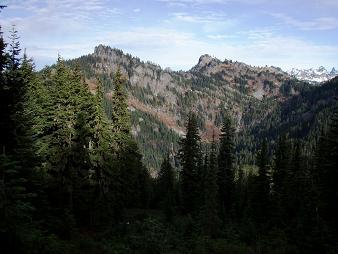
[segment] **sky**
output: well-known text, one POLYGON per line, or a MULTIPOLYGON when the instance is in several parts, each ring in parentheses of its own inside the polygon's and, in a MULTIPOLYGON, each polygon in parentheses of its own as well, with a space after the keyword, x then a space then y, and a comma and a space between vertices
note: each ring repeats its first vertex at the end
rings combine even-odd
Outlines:
POLYGON ((0 0, 0 5, 8 5, 0 14, 0 23, 6 39, 13 24, 19 32, 21 45, 34 60, 38 69, 55 62, 59 53, 65 59, 73 58, 92 53, 97 45, 102 44, 117 48, 138 57, 142 60, 157 63, 164 68, 169 67, 174 70, 187 70, 196 64, 201 55, 208 54, 222 60, 229 59, 257 66, 277 66, 287 70, 293 68, 307 68, 323 66, 330 70, 338 65, 338 0, 206 0, 0 0))

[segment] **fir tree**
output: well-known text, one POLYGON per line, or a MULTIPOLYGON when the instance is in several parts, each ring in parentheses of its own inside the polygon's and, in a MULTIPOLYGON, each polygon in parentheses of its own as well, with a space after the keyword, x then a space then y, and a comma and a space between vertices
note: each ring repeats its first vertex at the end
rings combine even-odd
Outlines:
POLYGON ((219 206, 221 219, 225 222, 231 219, 233 207, 234 191, 235 184, 234 181, 234 130, 229 114, 225 116, 221 130, 220 141, 220 145, 218 157, 218 176, 217 174, 218 192, 219 206))
POLYGON ((170 163, 169 153, 163 161, 159 172, 157 180, 159 192, 158 194, 160 195, 162 201, 161 203, 161 207, 163 210, 166 216, 167 220, 171 221, 174 214, 175 200, 175 178, 174 171, 170 163))
POLYGON ((120 145, 129 138, 130 134, 130 114, 128 110, 128 106, 127 95, 125 90, 125 86, 126 80, 122 76, 119 68, 115 74, 113 80, 114 88, 111 101, 112 107, 112 114, 111 118, 112 122, 112 127, 115 137, 116 135, 117 143, 120 145))
POLYGON ((285 135, 279 136, 279 140, 275 154, 274 166, 273 173, 273 184, 272 188, 273 192, 272 191, 274 206, 274 217, 277 223, 282 223, 283 217, 287 216, 286 215, 287 199, 288 196, 287 191, 287 183, 290 164, 291 157, 290 152, 290 144, 285 135))
POLYGON ((115 165, 119 171, 119 180, 120 180, 118 193, 122 197, 124 205, 122 205, 128 207, 135 205, 138 207, 145 207, 148 203, 148 181, 149 175, 142 162, 142 156, 140 153, 136 143, 131 135, 131 123, 130 114, 128 108, 128 100, 125 88, 126 81, 119 69, 114 73, 113 82, 114 88, 111 102, 112 108, 111 112, 112 112, 111 122, 113 134, 112 134, 117 150, 116 152, 117 158, 115 165))
POLYGON ((9 97, 9 88, 7 84, 5 73, 5 72, 9 58, 7 52, 5 51, 6 47, 6 43, 5 43, 3 38, 3 34, 1 30, 1 25, 0 28, 0 114, 1 118, 0 125, 0 147, 1 151, 0 152, 1 154, 5 153, 6 147, 8 145, 9 141, 8 142, 10 132, 9 125, 10 117, 9 102, 10 104, 9 97))
POLYGON ((0 77, 1 81, 0 87, 1 101, 1 130, 0 143, 1 147, 0 158, 0 191, 1 195, 0 208, 0 231, 3 233, 1 246, 5 246, 2 250, 6 253, 22 252, 24 238, 28 236, 27 231, 34 230, 33 215, 34 208, 32 205, 33 198, 37 195, 33 193, 35 185, 33 181, 35 178, 34 168, 35 164, 32 148, 31 131, 31 125, 28 112, 26 108, 27 102, 27 88, 32 75, 33 68, 25 58, 23 62, 18 57, 20 49, 15 30, 11 37, 10 54, 6 53, 4 49, 5 45, 2 36, 0 37, 1 69, 0 77))
POLYGON ((9 40, 10 38, 9 49, 9 63, 8 68, 13 71, 18 69, 20 65, 21 60, 20 55, 21 50, 20 45, 19 39, 18 32, 15 28, 15 26, 12 26, 12 30, 10 31, 10 35, 9 40))
POLYGON ((213 237, 217 235, 219 226, 220 224, 220 220, 218 216, 218 202, 217 197, 218 193, 217 176, 217 165, 216 146, 215 141, 213 135, 213 141, 211 146, 211 150, 209 159, 209 163, 207 164, 204 185, 204 196, 202 208, 200 218, 202 226, 202 231, 204 235, 213 237))
POLYGON ((182 168, 180 174, 182 198, 183 211, 186 213, 195 214, 199 211, 200 203, 200 189, 201 177, 199 174, 199 163, 201 155, 200 148, 200 138, 197 126, 197 121, 195 113, 190 113, 188 119, 186 127, 186 135, 180 142, 181 147, 179 152, 179 156, 181 161, 182 168))
POLYGON ((264 140, 261 146, 261 148, 257 156, 258 175, 255 177, 254 181, 252 197, 252 201, 251 203, 253 207, 255 218, 259 224, 265 223, 269 216, 270 202, 270 189, 269 168, 269 164, 268 153, 267 142, 268 141, 264 140))

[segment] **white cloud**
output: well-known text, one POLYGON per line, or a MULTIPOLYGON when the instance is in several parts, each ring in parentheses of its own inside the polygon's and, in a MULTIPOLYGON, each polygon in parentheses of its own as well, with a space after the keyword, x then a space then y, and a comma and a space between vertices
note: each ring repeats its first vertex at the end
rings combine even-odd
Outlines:
POLYGON ((227 2, 224 0, 157 0, 160 2, 169 3, 167 4, 174 5, 180 5, 184 6, 188 4, 199 5, 205 4, 222 3, 227 2))
MULTIPOLYGON (((27 14, 22 16, 2 18, 1 22, 5 31, 12 22, 16 24, 28 54, 34 57, 39 64, 51 63, 56 60, 58 52, 65 58, 77 57, 92 52, 94 47, 100 43, 119 48, 143 59, 158 63, 164 67, 168 66, 174 69, 188 69, 195 65, 200 55, 207 53, 222 59, 226 58, 240 61, 255 65, 275 65, 283 68, 298 67, 314 67, 320 65, 335 66, 338 58, 338 46, 328 44, 317 44, 300 38, 280 35, 276 30, 269 28, 244 31, 239 20, 232 19, 220 10, 215 12, 207 11, 203 8, 197 8, 192 12, 176 12, 169 15, 169 23, 157 22, 158 25, 154 25, 147 27, 138 27, 125 24, 114 26, 114 20, 109 17, 121 17, 122 10, 113 7, 109 0, 90 0, 86 1, 78 0, 48 0, 44 1, 30 0, 25 1, 13 0, 13 4, 9 8, 27 14), (110 22, 104 23, 97 20, 102 17, 110 22), (198 33, 194 33, 198 28, 198 33)), ((329 17, 321 18, 310 21, 300 21, 281 14, 273 14, 278 18, 302 30, 313 30, 335 29, 337 20, 329 17)), ((160 0, 167 3, 199 4, 232 2, 236 0, 160 0)), ((135 16, 141 9, 131 9, 131 14, 135 16)), ((267 0, 253 0, 254 4, 267 0)), ((250 0, 237 0, 242 3, 250 0)))
POLYGON ((176 23, 180 24, 185 23, 198 26, 203 32, 208 33, 219 33, 231 27, 234 27, 238 22, 238 20, 233 18, 228 17, 226 14, 219 12, 204 11, 199 13, 194 14, 190 14, 185 12, 177 12, 171 14, 171 19, 167 20, 166 19, 167 23, 176 23))
POLYGON ((215 56, 221 59, 225 58, 244 62, 249 64, 262 66, 269 65, 277 66, 287 69, 293 67, 315 67, 322 64, 328 67, 336 66, 336 60, 338 56, 338 46, 322 45, 317 45, 307 41, 294 37, 286 37, 275 34, 273 30, 266 29, 258 30, 251 30, 244 33, 240 32, 232 35, 249 39, 241 43, 237 40, 229 41, 222 41, 221 38, 215 42, 197 38, 194 34, 180 32, 173 30, 169 30, 153 27, 155 28, 142 28, 127 32, 115 32, 107 34, 100 42, 125 50, 145 60, 148 60, 160 64, 163 68, 168 66, 174 69, 189 69, 196 64, 200 55, 207 53, 215 56))
POLYGON ((172 15, 174 19, 174 20, 184 22, 202 24, 208 23, 223 22, 230 22, 227 20, 227 16, 223 14, 207 12, 205 12, 199 15, 191 15, 187 13, 181 13, 183 12, 179 13, 173 13, 172 15))
POLYGON ((295 27, 301 30, 307 31, 314 30, 330 30, 337 29, 338 27, 338 19, 334 17, 321 17, 313 19, 309 21, 302 21, 281 13, 276 13, 271 15, 273 16, 280 19, 287 24, 295 27))
POLYGON ((211 4, 219 4, 234 3, 253 4, 260 4, 265 3, 270 1, 268 0, 157 0, 157 1, 166 3, 171 6, 177 6, 182 7, 191 6, 195 6, 211 4))
POLYGON ((97 19, 97 17, 108 17, 120 15, 122 13, 119 9, 112 7, 107 7, 106 2, 108 0, 88 0, 84 1, 80 0, 48 0, 44 1, 30 0, 25 1, 19 0, 13 0, 8 5, 8 9, 17 11, 23 13, 22 17, 10 18, 3 18, 2 23, 3 21, 4 26, 8 26, 12 24, 16 24, 19 30, 28 35, 40 34, 57 35, 63 35, 69 33, 73 33, 88 28, 88 23, 97 19))
POLYGON ((113 47, 119 48, 126 52, 137 56, 146 61, 148 60, 159 64, 163 67, 170 67, 176 70, 182 69, 187 70, 196 64, 200 55, 207 53, 221 59, 230 59, 239 61, 258 66, 272 65, 281 67, 284 69, 289 69, 293 67, 306 68, 315 67, 322 65, 328 68, 337 65, 338 51, 338 46, 322 45, 317 45, 307 41, 294 37, 287 37, 278 35, 268 29, 256 30, 252 30, 245 32, 239 32, 233 35, 244 40, 226 40, 221 36, 215 40, 206 40, 198 38, 193 33, 186 33, 171 29, 165 29, 157 27, 148 28, 140 27, 127 31, 115 31, 102 34, 98 37, 92 39, 86 38, 75 43, 66 43, 61 45, 55 44, 52 45, 44 44, 40 47, 27 47, 28 54, 41 61, 40 65, 55 61, 59 52, 65 58, 74 58, 92 52, 95 46, 101 43, 113 47))
POLYGON ((207 38, 214 40, 220 40, 229 39, 233 39, 238 38, 238 35, 230 34, 209 34, 211 35, 207 35, 207 38))

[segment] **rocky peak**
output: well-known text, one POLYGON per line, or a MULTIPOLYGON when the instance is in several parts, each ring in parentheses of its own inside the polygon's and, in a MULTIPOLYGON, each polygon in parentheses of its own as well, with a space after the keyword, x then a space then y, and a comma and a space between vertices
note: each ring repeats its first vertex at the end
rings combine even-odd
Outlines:
POLYGON ((212 63, 213 59, 210 55, 206 54, 205 54, 201 56, 200 56, 198 64, 199 66, 203 66, 208 65, 211 61, 212 63))
POLYGON ((96 46, 94 50, 94 54, 99 55, 104 55, 109 53, 110 52, 114 51, 111 47, 100 44, 101 45, 96 46))
POLYGON ((326 67, 321 66, 317 69, 318 72, 322 72, 323 73, 328 71, 324 68, 326 67))
POLYGON ((211 56, 207 54, 205 54, 200 57, 197 65, 192 68, 193 71, 199 71, 203 69, 209 69, 214 67, 222 63, 221 62, 219 59, 218 59, 211 56))
POLYGON ((330 75, 337 75, 338 73, 334 67, 333 67, 330 73, 330 75))
POLYGON ((105 46, 101 44, 97 46, 96 46, 94 50, 94 53, 99 54, 101 52, 105 51, 106 46, 105 46))

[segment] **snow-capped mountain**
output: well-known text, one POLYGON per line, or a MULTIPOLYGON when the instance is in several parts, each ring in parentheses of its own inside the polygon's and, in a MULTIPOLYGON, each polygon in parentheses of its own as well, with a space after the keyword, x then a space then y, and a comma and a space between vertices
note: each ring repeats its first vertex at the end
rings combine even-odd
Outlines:
POLYGON ((319 83, 324 82, 333 78, 338 75, 338 71, 334 68, 333 67, 331 71, 328 71, 325 67, 321 66, 319 68, 315 69, 311 68, 309 69, 298 69, 294 68, 289 71, 288 70, 288 74, 300 80, 303 80, 312 83, 319 83))

